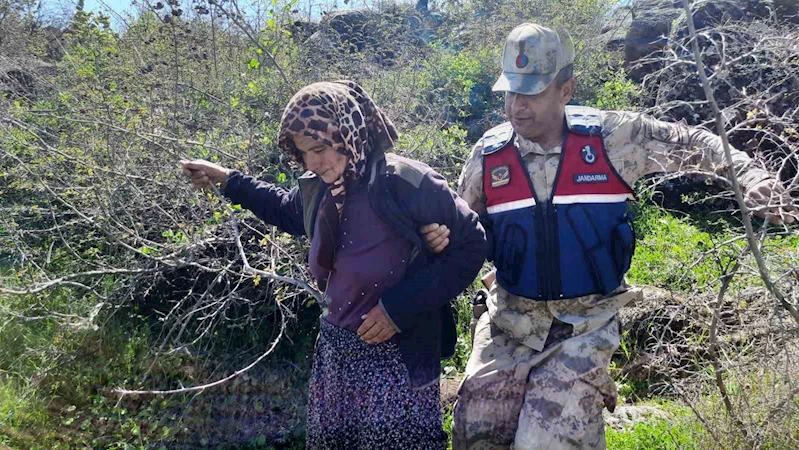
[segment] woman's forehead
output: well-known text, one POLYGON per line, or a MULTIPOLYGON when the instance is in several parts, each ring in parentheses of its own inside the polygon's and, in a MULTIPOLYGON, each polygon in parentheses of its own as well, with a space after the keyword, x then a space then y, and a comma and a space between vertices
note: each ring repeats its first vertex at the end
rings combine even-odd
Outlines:
POLYGON ((304 134, 293 134, 292 138, 296 147, 301 151, 303 151, 323 146, 326 146, 323 142, 312 137, 304 134))

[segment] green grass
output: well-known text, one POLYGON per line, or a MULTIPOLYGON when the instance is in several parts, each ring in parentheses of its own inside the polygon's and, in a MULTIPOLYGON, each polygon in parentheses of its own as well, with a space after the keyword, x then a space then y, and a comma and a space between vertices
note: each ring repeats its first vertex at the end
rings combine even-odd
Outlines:
MULTIPOLYGON (((634 259, 627 276, 630 283, 659 286, 675 290, 686 291, 698 286, 708 286, 720 276, 719 266, 713 259, 701 258, 702 254, 717 242, 722 242, 730 236, 726 234, 714 235, 699 229, 689 218, 679 217, 668 213, 654 206, 643 205, 635 221, 635 227, 638 239, 634 259)), ((741 252, 736 247, 735 252, 741 252)))
POLYGON ((94 438, 106 431, 109 437, 100 445, 110 448, 125 448, 122 444, 141 445, 142 437, 130 420, 119 413, 123 410, 114 406, 114 401, 100 394, 99 390, 131 380, 141 366, 146 340, 141 332, 117 327, 110 327, 100 332, 70 329, 47 319, 28 322, 9 322, 0 332, 0 441, 15 449, 59 449, 80 448, 101 443, 94 438))
MULTIPOLYGON (((698 448, 695 444, 696 436, 701 433, 701 428, 688 410, 671 403, 665 402, 656 405, 649 403, 662 409, 675 418, 673 421, 657 420, 650 422, 640 422, 630 429, 622 431, 616 431, 610 427, 606 427, 606 437, 609 450, 674 450, 693 449, 698 448)), ((444 430, 450 438, 447 449, 451 450, 451 436, 453 423, 452 408, 450 407, 444 412, 443 419, 444 430)))
POLYGON ((629 430, 617 431, 611 428, 606 428, 606 437, 609 450, 680 450, 697 448, 694 435, 686 425, 675 425, 664 420, 659 420, 652 422, 642 422, 637 424, 629 430))
POLYGON ((442 418, 442 423, 444 430, 448 437, 448 450, 452 450, 452 439, 453 417, 453 407, 448 407, 444 412, 442 418))
POLYGON ((674 402, 653 400, 642 404, 655 407, 666 413, 670 417, 666 419, 656 419, 640 422, 622 431, 617 431, 610 427, 606 427, 606 437, 609 450, 678 450, 703 448, 698 442, 703 434, 701 425, 690 410, 674 402))
MULTIPOLYGON (((658 286, 674 291, 706 291, 717 288, 723 269, 740 256, 748 246, 745 239, 732 240, 743 234, 742 227, 735 227, 727 221, 720 219, 709 221, 704 217, 693 218, 670 213, 651 204, 643 204, 638 207, 634 225, 637 237, 636 253, 626 279, 633 284, 658 286)), ((763 253, 774 274, 781 273, 795 263, 799 246, 799 234, 794 232, 788 235, 770 234, 764 243, 763 253)), ((763 282, 757 277, 737 277, 731 286, 731 291, 749 286, 761 286, 763 282)), ((754 266, 752 256, 747 256, 744 261, 754 266)))
POLYGON ((45 406, 36 396, 36 388, 13 377, 0 376, 0 428, 9 427, 18 427, 30 424, 45 424, 47 417, 45 406))

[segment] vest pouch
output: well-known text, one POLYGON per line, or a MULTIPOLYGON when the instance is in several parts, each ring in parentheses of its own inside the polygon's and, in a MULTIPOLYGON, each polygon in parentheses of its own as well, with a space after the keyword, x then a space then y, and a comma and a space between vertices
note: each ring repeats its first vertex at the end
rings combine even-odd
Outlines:
POLYGON ((613 229, 611 235, 612 240, 611 245, 611 252, 613 260, 615 264, 616 270, 620 277, 623 277, 630 268, 635 249, 635 238, 634 231, 631 225, 631 219, 628 214, 625 214, 624 220, 613 229))
POLYGON ((610 244, 607 239, 602 239, 600 232, 591 216, 588 208, 581 204, 574 204, 569 206, 566 215, 569 224, 586 256, 586 260, 598 292, 604 295, 610 293, 620 285, 621 276, 617 271, 617 265, 613 257, 610 244))
POLYGON ((496 255, 494 261, 498 271, 499 276, 512 285, 518 284, 520 280, 524 263, 525 250, 528 244, 528 238, 527 233, 519 224, 511 224, 506 226, 500 236, 494 242, 494 247, 496 255))

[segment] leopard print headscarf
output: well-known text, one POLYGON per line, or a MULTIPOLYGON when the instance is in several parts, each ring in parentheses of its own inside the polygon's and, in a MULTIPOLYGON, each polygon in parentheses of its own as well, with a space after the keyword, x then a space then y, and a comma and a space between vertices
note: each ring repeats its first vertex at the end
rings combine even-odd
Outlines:
POLYGON ((294 143, 293 136, 301 134, 312 138, 334 149, 348 158, 347 166, 341 177, 332 184, 330 191, 340 215, 343 207, 347 188, 362 178, 366 170, 368 153, 378 150, 386 151, 392 148, 398 136, 396 129, 389 119, 376 105, 359 84, 348 80, 314 83, 303 88, 294 95, 285 109, 281 121, 278 143, 279 148, 293 157, 297 162, 302 163, 302 155, 294 143))
POLYGON ((285 109, 281 121, 278 143, 279 149, 293 157, 295 161, 302 163, 302 155, 294 142, 294 135, 306 135, 334 149, 347 157, 347 165, 343 173, 330 187, 321 205, 316 221, 320 222, 318 251, 310 257, 326 270, 333 270, 342 214, 347 192, 363 179, 366 173, 369 154, 378 151, 387 151, 392 148, 398 135, 395 127, 361 87, 353 81, 342 81, 316 83, 306 86, 294 95, 285 109))

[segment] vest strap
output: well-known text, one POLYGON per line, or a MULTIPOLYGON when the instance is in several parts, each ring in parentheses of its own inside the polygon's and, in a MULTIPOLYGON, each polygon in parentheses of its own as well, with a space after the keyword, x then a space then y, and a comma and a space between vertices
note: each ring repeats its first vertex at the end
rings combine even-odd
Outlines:
POLYGON ((583 106, 566 106, 565 110, 567 126, 570 132, 588 136, 601 136, 602 132, 602 123, 599 109, 583 106))
POLYGON ((489 130, 485 133, 481 139, 482 145, 482 154, 486 155, 494 153, 500 150, 513 140, 515 133, 510 122, 506 122, 489 130))

